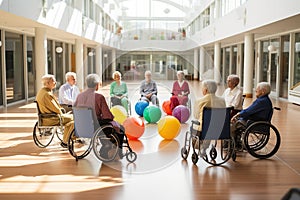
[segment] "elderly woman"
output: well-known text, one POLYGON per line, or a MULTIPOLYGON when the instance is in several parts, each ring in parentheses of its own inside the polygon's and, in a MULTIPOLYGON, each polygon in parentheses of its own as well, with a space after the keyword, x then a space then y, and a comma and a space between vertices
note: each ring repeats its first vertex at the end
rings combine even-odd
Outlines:
MULTIPOLYGON (((56 113, 62 116, 63 124, 65 128, 64 127, 63 141, 61 144, 62 147, 67 148, 68 139, 74 127, 73 115, 69 114, 64 114, 64 110, 56 99, 52 92, 52 91, 56 86, 56 80, 54 76, 49 74, 50 75, 44 75, 42 78, 43 88, 38 92, 36 96, 36 100, 38 103, 40 110, 41 114, 52 113, 56 113)), ((59 123, 59 119, 55 118, 48 118, 43 120, 43 125, 58 125, 59 123)))
POLYGON ((243 100, 242 101, 243 96, 241 88, 238 85, 240 80, 238 76, 234 74, 230 75, 229 75, 227 79, 227 84, 228 88, 224 91, 224 95, 225 101, 227 107, 234 107, 235 110, 242 110, 242 106, 243 100))
POLYGON ((128 112, 128 91, 127 86, 125 82, 121 81, 121 74, 119 71, 115 71, 112 76, 114 80, 115 81, 111 83, 110 88, 110 94, 111 98, 112 106, 117 105, 122 105, 128 112))
POLYGON ((173 83, 172 95, 173 95, 170 100, 170 105, 172 111, 176 106, 181 105, 186 105, 188 101, 188 96, 190 93, 189 86, 188 82, 184 80, 184 72, 182 71, 178 71, 177 74, 177 78, 178 80, 173 83))

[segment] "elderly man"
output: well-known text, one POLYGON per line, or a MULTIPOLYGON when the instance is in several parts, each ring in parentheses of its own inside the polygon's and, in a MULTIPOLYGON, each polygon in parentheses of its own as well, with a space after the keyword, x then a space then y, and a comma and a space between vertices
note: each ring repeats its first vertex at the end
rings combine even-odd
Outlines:
POLYGON ((124 137, 124 128, 117 123, 118 122, 113 121, 114 117, 112 113, 111 113, 107 104, 105 98, 102 94, 98 93, 97 92, 100 82, 100 77, 96 74, 89 74, 86 78, 86 83, 88 88, 83 92, 78 95, 76 100, 74 104, 74 106, 84 107, 88 107, 93 109, 94 111, 94 118, 98 121, 99 125, 101 125, 109 123, 113 125, 115 129, 118 134, 118 136, 120 143, 120 147, 121 149, 124 137))
POLYGON ((240 80, 238 76, 234 74, 230 75, 229 75, 227 79, 227 84, 228 88, 225 90, 223 95, 225 100, 226 106, 229 107, 234 107, 235 110, 242 110, 242 100, 243 96, 242 91, 238 85, 240 80))
MULTIPOLYGON (((38 103, 40 110, 42 114, 49 113, 56 113, 61 115, 63 120, 64 127, 63 141, 61 144, 62 147, 67 148, 68 139, 74 127, 73 115, 69 114, 64 114, 63 112, 64 110, 60 105, 54 96, 52 92, 56 85, 56 80, 54 76, 49 74, 50 75, 44 75, 42 78, 43 88, 38 92, 36 96, 36 100, 38 103)), ((56 118, 48 118, 43 120, 43 125, 58 125, 60 121, 56 118)))
POLYGON ((74 103, 78 94, 80 93, 79 88, 75 85, 76 83, 76 73, 72 72, 67 72, 65 76, 66 82, 66 83, 61 86, 59 90, 59 102, 67 111, 71 110, 70 108, 74 103))
MULTIPOLYGON (((194 117, 201 123, 202 123, 203 115, 203 111, 204 107, 219 108, 224 108, 226 107, 224 99, 215 95, 215 93, 217 89, 217 84, 215 81, 211 80, 206 80, 202 82, 202 92, 204 96, 196 101, 195 103, 194 110, 194 117)), ((210 141, 208 140, 204 140, 202 146, 201 150, 200 148, 200 153, 203 157, 206 153, 206 149, 209 147, 210 141)), ((193 141, 193 144, 195 148, 199 148, 199 146, 198 141, 193 141)), ((201 124, 198 128, 199 131, 203 130, 201 124)))
POLYGON ((159 102, 157 96, 157 86, 155 82, 155 81, 152 80, 151 77, 152 76, 150 71, 146 71, 145 74, 145 80, 142 81, 140 87, 140 93, 142 97, 141 98, 142 101, 147 101, 147 102, 151 101, 153 105, 157 105, 158 107, 159 102))
POLYGON ((270 121, 273 113, 273 108, 272 103, 268 95, 270 94, 271 88, 269 83, 265 82, 262 82, 257 85, 256 91, 256 95, 257 99, 246 109, 245 109, 238 113, 232 118, 232 122, 236 121, 237 118, 240 118, 245 121, 249 120, 254 121, 261 121, 259 120, 266 121, 270 121))

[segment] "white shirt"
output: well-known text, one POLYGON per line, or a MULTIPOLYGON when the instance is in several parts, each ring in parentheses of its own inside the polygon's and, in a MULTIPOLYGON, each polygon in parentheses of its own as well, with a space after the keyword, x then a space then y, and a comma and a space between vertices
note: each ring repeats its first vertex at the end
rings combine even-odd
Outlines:
POLYGON ((80 93, 79 88, 75 85, 72 86, 68 83, 66 83, 62 85, 59 90, 59 102, 60 104, 73 105, 76 99, 78 94, 80 93))
POLYGON ((230 88, 228 88, 225 90, 223 95, 225 100, 226 106, 227 107, 234 107, 234 109, 241 110, 242 110, 242 105, 243 101, 242 100, 243 96, 242 91, 237 85, 232 91, 230 88))

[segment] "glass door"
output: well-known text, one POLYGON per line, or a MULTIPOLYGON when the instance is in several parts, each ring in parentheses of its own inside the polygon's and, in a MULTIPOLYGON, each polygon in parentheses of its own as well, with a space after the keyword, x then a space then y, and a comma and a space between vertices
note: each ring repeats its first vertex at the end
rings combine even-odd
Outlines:
POLYGON ((277 76, 278 60, 278 56, 277 52, 271 52, 270 55, 269 73, 269 82, 271 86, 271 91, 275 96, 279 96, 276 94, 278 94, 277 85, 277 76))

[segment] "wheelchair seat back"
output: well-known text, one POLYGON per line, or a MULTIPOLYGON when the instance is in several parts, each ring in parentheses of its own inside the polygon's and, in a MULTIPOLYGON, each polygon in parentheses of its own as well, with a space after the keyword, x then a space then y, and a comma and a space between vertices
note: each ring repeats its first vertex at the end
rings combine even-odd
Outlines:
POLYGON ((94 134, 95 128, 93 116, 93 111, 91 108, 83 107, 73 107, 74 124, 75 130, 75 135, 79 137, 86 138, 92 138, 94 134))
POLYGON ((232 109, 232 107, 228 108, 211 108, 205 107, 203 111, 202 131, 200 135, 200 139, 203 140, 215 140, 230 139, 230 113, 232 109))

